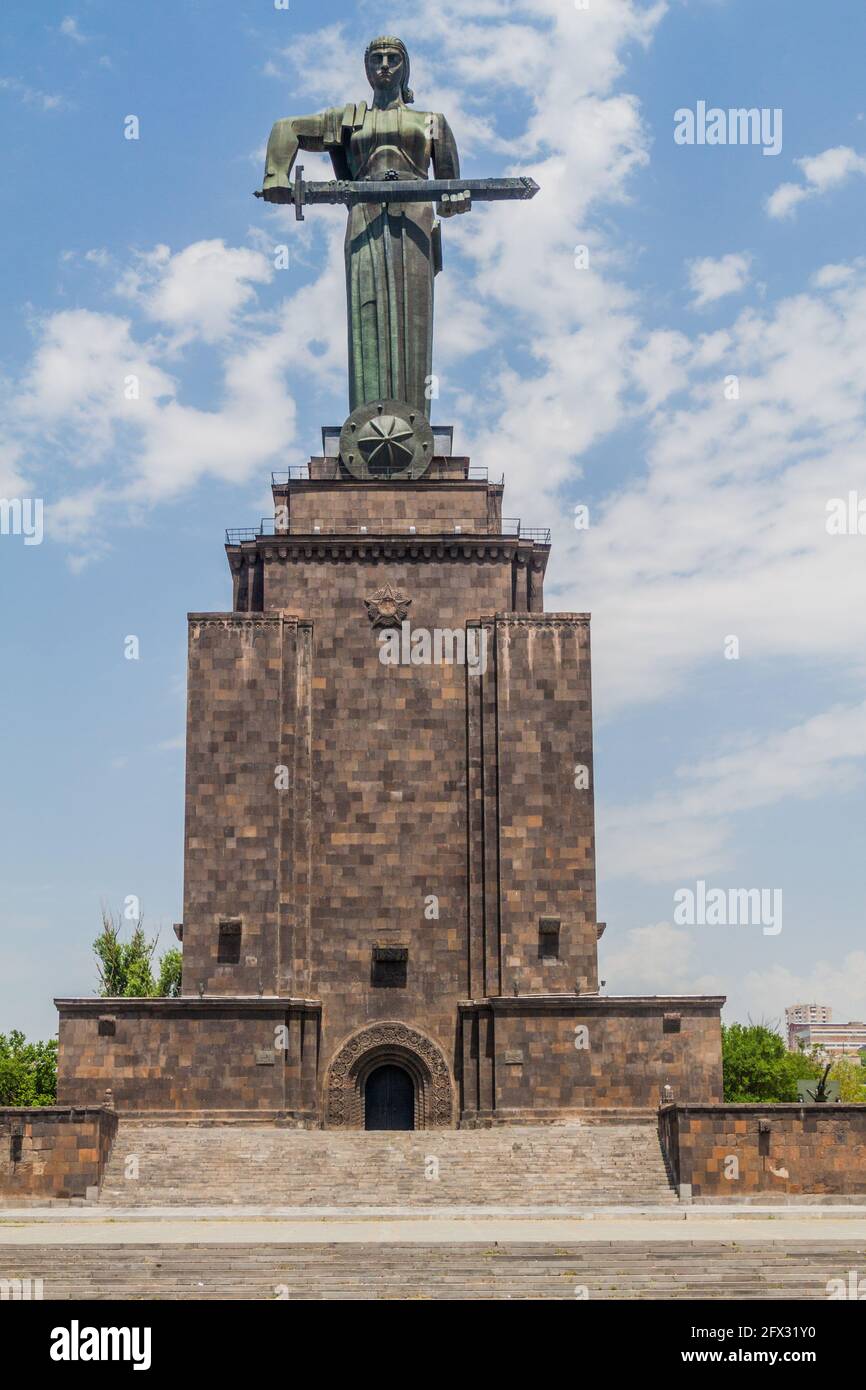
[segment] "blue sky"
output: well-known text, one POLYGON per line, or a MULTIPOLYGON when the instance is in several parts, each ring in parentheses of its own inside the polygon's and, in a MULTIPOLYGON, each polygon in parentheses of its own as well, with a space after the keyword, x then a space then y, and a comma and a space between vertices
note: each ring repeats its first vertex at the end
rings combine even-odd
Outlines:
POLYGON ((816 997, 843 1018, 866 1016, 862 891, 866 738, 866 535, 828 535, 827 501, 865 490, 866 343, 864 6, 849 0, 828 7, 753 0, 592 1, 585 12, 565 0, 387 5, 158 0, 36 5, 9 0, 0 19, 4 253, 0 267, 0 497, 45 499, 44 544, 0 535, 3 785, 0 801, 0 1029, 54 1030, 53 994, 91 993, 99 906, 135 894, 166 948, 181 912, 186 612, 230 606, 222 528, 253 523, 267 511, 269 471, 309 457, 321 426, 346 416, 341 209, 316 209, 303 225, 252 200, 273 119, 365 97, 362 50, 374 33, 397 32, 409 43, 417 106, 447 113, 468 174, 533 173, 543 189, 531 205, 481 208, 445 227, 446 274, 437 281, 436 421, 455 424, 457 447, 507 475, 506 513, 555 531, 546 606, 593 612, 600 917, 608 922, 601 971, 613 992, 721 990, 730 996, 729 1017, 778 1018, 787 1002, 816 997), (783 890, 784 930, 676 925, 673 893, 702 879, 712 886, 783 890), (782 109, 782 150, 674 143, 674 111, 707 106, 782 109), (289 270, 274 270, 273 248, 290 245, 289 270), (590 506, 589 530, 574 529, 575 504, 590 506), (140 661, 124 660, 126 635, 140 638, 140 661), (139 402, 123 398, 129 373, 142 382, 139 402), (126 116, 139 117, 140 139, 123 139, 126 116), (575 268, 575 246, 589 246, 589 268, 575 268), (739 637, 739 659, 723 655, 729 635, 739 637))

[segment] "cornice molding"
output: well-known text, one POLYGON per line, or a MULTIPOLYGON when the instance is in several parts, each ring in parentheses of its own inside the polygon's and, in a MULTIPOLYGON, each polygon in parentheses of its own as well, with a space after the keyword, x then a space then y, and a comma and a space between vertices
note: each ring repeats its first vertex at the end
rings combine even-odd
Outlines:
POLYGON ((461 562, 513 562, 519 555, 522 563, 528 558, 539 571, 546 565, 550 547, 535 542, 505 537, 471 536, 463 535, 449 537, 424 535, 385 537, 381 536, 325 537, 261 537, 257 541, 226 547, 230 565, 255 564, 261 560, 266 564, 302 563, 311 560, 328 562, 398 560, 417 562, 446 559, 461 562))
POLYGON ((590 625, 591 617, 590 613, 556 614, 540 612, 538 613, 507 614, 498 614, 491 621, 495 622, 497 626, 531 626, 535 628, 586 627, 590 625))
POLYGON ((139 1012, 158 1014, 180 1011, 191 1013, 210 1013, 223 1011, 258 1013, 300 1009, 313 1012, 322 1012, 321 1000, 281 996, 259 996, 207 995, 201 998, 196 995, 173 997, 107 997, 91 996, 54 999, 55 1007, 62 1013, 77 1013, 95 1016, 131 1014, 139 1012))
POLYGON ((461 1012, 488 1010, 507 1012, 544 1011, 564 1011, 575 1013, 631 1010, 635 1012, 663 1012, 675 1008, 684 1014, 708 1010, 719 1011, 726 1001, 726 996, 621 996, 577 994, 495 996, 457 1003, 461 1012))

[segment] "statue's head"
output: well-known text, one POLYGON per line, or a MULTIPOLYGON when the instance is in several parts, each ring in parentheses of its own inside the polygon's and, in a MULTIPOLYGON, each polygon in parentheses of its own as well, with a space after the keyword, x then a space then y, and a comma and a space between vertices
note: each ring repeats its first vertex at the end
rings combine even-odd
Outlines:
POLYGON ((368 79, 374 91, 398 87, 403 101, 408 104, 414 101, 414 95, 409 86, 410 62, 408 52, 405 45, 400 39, 393 36, 381 36, 370 41, 365 53, 365 66, 368 79))

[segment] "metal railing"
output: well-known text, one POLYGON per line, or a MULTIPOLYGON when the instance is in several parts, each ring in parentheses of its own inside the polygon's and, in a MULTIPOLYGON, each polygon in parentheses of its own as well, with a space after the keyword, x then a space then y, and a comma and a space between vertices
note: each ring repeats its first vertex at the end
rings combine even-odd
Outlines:
POLYGON ((551 545, 551 528, 524 527, 518 522, 519 529, 518 534, 521 539, 530 540, 543 545, 551 545))
POLYGON ((548 545, 551 540, 550 528, 524 528, 519 519, 503 518, 500 532, 477 531, 458 525, 447 527, 433 519, 426 519, 416 524, 404 519, 372 518, 365 523, 333 522, 326 524, 290 522, 278 530, 274 517, 261 519, 259 527, 231 528, 226 529, 226 544, 233 546, 270 536, 384 536, 389 537, 412 536, 463 537, 470 541, 493 539, 497 536, 506 536, 548 545))
MULTIPOLYGON (((282 470, 272 471, 271 476, 272 486, 282 487, 293 481, 331 482, 344 476, 341 472, 338 460, 328 458, 327 463, 333 465, 331 469, 320 477, 312 478, 309 463, 294 465, 282 470)), ((489 471, 486 465, 470 465, 465 475, 459 480, 482 481, 489 481, 489 471)), ((448 478, 432 480, 445 482, 454 481, 453 476, 448 478)), ((374 480, 386 483, 393 480, 386 477, 374 480)), ((504 486, 504 472, 498 482, 498 486, 504 486)), ((396 479, 397 483, 406 480, 396 479)))
MULTIPOLYGON (((310 480, 310 467, 308 462, 304 464, 295 465, 281 471, 272 471, 271 475, 272 485, 284 485, 291 481, 310 480)), ((336 471, 338 461, 334 460, 334 465, 336 471)), ((338 472, 334 471, 334 477, 338 476, 338 472)))

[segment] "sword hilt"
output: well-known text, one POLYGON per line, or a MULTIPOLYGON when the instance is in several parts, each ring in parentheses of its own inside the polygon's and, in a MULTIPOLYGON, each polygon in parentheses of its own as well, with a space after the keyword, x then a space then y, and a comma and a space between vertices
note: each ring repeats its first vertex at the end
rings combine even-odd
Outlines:
POLYGON ((296 220, 304 220, 303 206, 305 201, 305 183, 302 176, 305 166, 297 165, 295 169, 295 183, 287 185, 285 189, 281 188, 275 190, 280 196, 268 198, 265 190, 254 190, 254 197, 281 204, 292 203, 295 209, 296 220))

